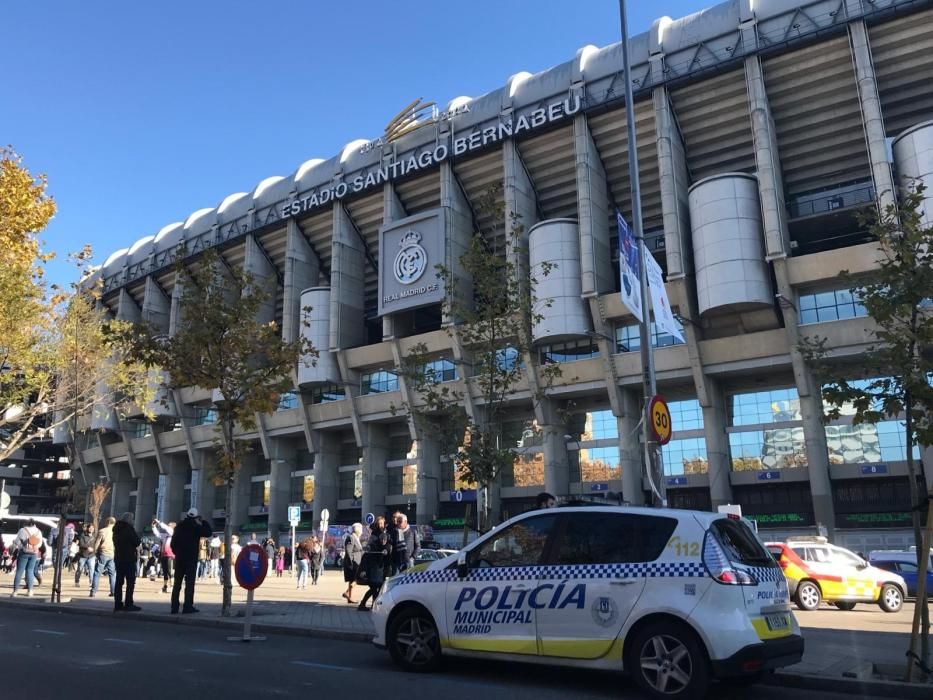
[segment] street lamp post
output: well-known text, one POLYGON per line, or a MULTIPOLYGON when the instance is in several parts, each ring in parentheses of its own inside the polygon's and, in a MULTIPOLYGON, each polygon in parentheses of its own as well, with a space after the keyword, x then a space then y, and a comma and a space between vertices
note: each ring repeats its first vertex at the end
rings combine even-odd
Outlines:
POLYGON ((663 468, 658 451, 658 446, 651 429, 648 413, 648 402, 657 393, 655 372, 649 325, 650 321, 650 299, 648 286, 642 218, 635 123, 635 110, 630 73, 630 64, 625 0, 619 0, 620 22, 622 45, 625 101, 630 185, 634 234, 638 250, 641 295, 644 312, 640 328, 640 351, 642 367, 643 401, 642 416, 645 465, 658 506, 667 507, 666 487, 663 478, 663 468), (655 484, 655 472, 658 478, 655 484))

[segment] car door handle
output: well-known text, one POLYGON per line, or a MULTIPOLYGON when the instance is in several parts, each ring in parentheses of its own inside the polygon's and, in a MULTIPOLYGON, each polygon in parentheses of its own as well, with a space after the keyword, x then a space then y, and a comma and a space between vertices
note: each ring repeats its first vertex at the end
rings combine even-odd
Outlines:
POLYGON ((618 579, 610 581, 611 585, 623 586, 632 585, 638 582, 634 579, 618 579))

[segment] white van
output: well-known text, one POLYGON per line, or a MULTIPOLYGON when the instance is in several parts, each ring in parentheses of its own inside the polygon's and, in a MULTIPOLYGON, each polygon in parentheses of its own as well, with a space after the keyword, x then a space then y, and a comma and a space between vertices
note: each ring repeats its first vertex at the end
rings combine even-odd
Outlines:
POLYGON ((52 553, 48 543, 50 539, 52 530, 58 527, 59 518, 55 516, 45 515, 15 514, 8 514, 0 517, 0 536, 6 548, 11 546, 21 528, 25 526, 30 520, 34 520, 36 525, 40 530, 46 542, 46 550, 45 561, 51 561, 52 553))
POLYGON ((702 698, 713 678, 749 678, 801 661, 804 645, 781 570, 748 523, 737 516, 685 510, 600 506, 531 511, 509 520, 452 557, 415 567, 386 581, 373 607, 376 646, 387 649, 395 662, 409 672, 436 670, 443 656, 476 656, 514 661, 628 672, 645 692, 655 698, 702 698))

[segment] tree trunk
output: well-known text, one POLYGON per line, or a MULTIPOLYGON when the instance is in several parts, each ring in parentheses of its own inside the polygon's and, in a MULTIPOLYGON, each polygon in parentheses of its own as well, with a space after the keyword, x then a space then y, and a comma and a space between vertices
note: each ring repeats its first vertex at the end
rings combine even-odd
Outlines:
POLYGON ((234 479, 227 479, 225 487, 226 491, 225 500, 224 552, 223 567, 224 567, 223 578, 224 583, 223 587, 222 608, 221 615, 226 618, 232 614, 232 590, 233 586, 232 577, 233 568, 232 553, 232 502, 234 479))
MULTIPOLYGON (((917 483, 916 468, 913 455, 914 442, 913 437, 912 394, 908 391, 905 396, 905 430, 906 456, 909 478, 909 485, 912 509, 912 521, 917 555, 918 571, 923 557, 929 557, 929 550, 924 550, 923 526, 920 511, 916 509, 921 504, 921 493, 917 483)), ((924 666, 929 667, 929 622, 928 591, 924 590, 922 599, 917 598, 915 605, 920 608, 919 629, 912 629, 910 644, 910 652, 914 650, 914 640, 918 633, 920 638, 920 658, 924 666)))

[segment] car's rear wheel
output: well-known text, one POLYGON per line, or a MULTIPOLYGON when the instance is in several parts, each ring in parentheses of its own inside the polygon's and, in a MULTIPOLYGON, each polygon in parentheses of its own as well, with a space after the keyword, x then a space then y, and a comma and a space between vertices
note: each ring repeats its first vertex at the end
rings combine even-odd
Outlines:
POLYGON ((878 603, 883 611, 891 613, 895 613, 899 611, 903 604, 903 595, 898 586, 891 584, 885 584, 881 590, 878 603))
POLYGON ((845 611, 850 611, 854 609, 856 605, 856 602, 837 601, 833 604, 839 609, 845 611))
POLYGON ((810 581, 804 581, 798 585, 796 593, 796 604, 802 610, 811 611, 817 609, 822 599, 821 592, 818 586, 814 583, 810 581))
POLYGON ((704 697, 709 687, 710 674, 708 657, 704 648, 694 633, 682 624, 659 622, 647 626, 639 631, 633 640, 627 658, 627 666, 637 685, 650 697, 682 699, 704 697))
POLYGON ((393 661, 407 671, 416 672, 431 672, 439 666, 441 659, 441 650, 438 630, 430 614, 422 608, 412 607, 401 611, 390 621, 387 631, 387 646, 393 661))

